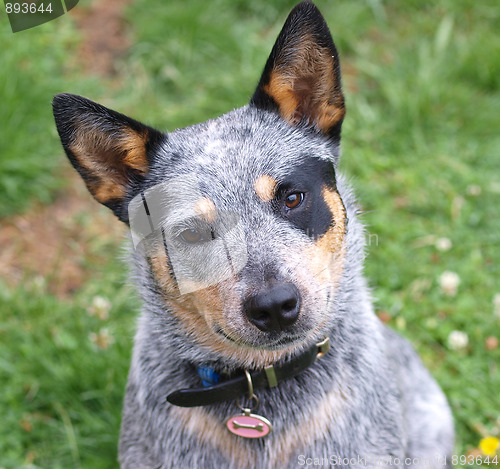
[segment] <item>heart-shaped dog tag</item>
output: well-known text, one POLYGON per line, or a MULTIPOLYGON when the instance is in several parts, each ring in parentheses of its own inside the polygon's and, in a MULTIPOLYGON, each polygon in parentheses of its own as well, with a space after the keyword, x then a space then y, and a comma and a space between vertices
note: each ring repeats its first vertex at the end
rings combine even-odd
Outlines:
POLYGON ((265 418, 259 415, 253 414, 250 413, 250 409, 243 409, 243 414, 230 417, 226 422, 226 426, 231 433, 240 437, 253 439, 254 438, 261 438, 266 436, 271 432, 272 428, 271 423, 265 418))

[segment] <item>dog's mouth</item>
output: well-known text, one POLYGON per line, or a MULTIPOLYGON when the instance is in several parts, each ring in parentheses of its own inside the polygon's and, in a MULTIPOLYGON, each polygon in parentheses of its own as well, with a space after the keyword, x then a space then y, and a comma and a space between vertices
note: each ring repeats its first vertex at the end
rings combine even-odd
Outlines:
POLYGON ((236 346, 247 348, 261 349, 272 351, 293 347, 293 346, 302 344, 306 340, 306 336, 302 334, 273 333, 264 338, 260 338, 260 340, 249 341, 244 337, 234 337, 222 329, 222 327, 215 323, 214 331, 216 335, 231 343, 236 346))
POLYGON ((274 340, 267 343, 266 348, 273 350, 278 350, 286 347, 287 348, 292 346, 301 344, 306 338, 302 335, 285 335, 287 336, 282 336, 274 340))
POLYGON ((217 324, 215 324, 214 330, 215 334, 221 336, 225 339, 236 344, 237 344, 240 342, 224 332, 224 330, 217 324))

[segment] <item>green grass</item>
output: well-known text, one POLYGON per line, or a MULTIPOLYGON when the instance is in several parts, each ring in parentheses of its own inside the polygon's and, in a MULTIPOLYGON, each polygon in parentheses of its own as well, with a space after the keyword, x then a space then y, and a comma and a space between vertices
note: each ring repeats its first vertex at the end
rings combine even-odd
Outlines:
POLYGON ((96 285, 87 287, 71 302, 62 302, 47 293, 35 283, 11 293, 3 286, 0 292, 0 301, 8 306, 8 316, 0 327, 0 375, 3 385, 0 402, 2 413, 2 428, 0 432, 0 464, 6 468, 24 467, 25 460, 32 458, 36 467, 51 468, 108 468, 114 466, 117 434, 119 430, 121 404, 130 355, 131 323, 135 312, 130 301, 130 292, 108 275, 100 279, 107 287, 98 291, 113 297, 112 321, 103 321, 87 313, 96 285), (104 350, 94 345, 90 337, 107 326, 110 336, 120 338, 110 345, 111 349, 104 350), (117 362, 110 362, 113 356, 117 362))
MULTIPOLYGON (((60 148, 57 141, 51 110, 52 97, 70 82, 84 82, 78 75, 74 60, 74 53, 78 44, 78 35, 70 22, 61 19, 36 28, 13 34, 6 18, 2 17, 0 25, 0 37, 2 46, 2 65, 0 69, 0 163, 0 217, 26 209, 33 198, 46 203, 52 200, 54 190, 61 187, 61 180, 57 174, 57 169, 62 163, 60 148)), ((92 90, 92 80, 86 79, 84 88, 92 90)))
POLYGON ((485 40, 499 24, 499 15, 493 14, 492 5, 443 4, 422 9, 421 2, 416 10, 389 4, 386 8, 383 23, 386 27, 377 28, 375 37, 354 45, 353 61, 347 60, 355 69, 354 85, 357 90, 348 94, 351 112, 344 134, 344 168, 354 176, 370 232, 378 236, 378 246, 372 246, 366 268, 380 308, 388 310, 399 323, 403 333, 413 341, 449 397, 457 424, 457 453, 478 445, 477 423, 492 433, 499 431, 500 401, 499 350, 491 351, 484 349, 487 336, 500 336, 500 323, 493 313, 493 296, 500 292, 499 241, 500 220, 495 214, 500 204, 498 162, 500 147, 498 111, 500 56, 494 52, 499 47, 499 40, 485 40), (438 279, 444 271, 455 271, 461 280, 457 295, 449 298, 440 291, 438 279), (466 331, 469 336, 469 348, 458 353, 447 349, 447 337, 452 330, 466 331), (453 248, 441 253, 433 243, 423 246, 430 236, 450 238, 453 248), (480 188, 480 195, 471 195, 475 186, 480 188))
MULTIPOLYGON (((500 432, 500 349, 486 350, 485 339, 490 336, 500 337, 500 322, 494 315, 493 296, 500 293, 499 209, 500 205, 500 112, 500 11, 495 1, 449 0, 422 1, 317 1, 330 26, 341 55, 348 112, 343 134, 343 169, 353 180, 371 236, 366 269, 380 310, 390 313, 390 324, 410 339, 449 397, 456 421, 458 455, 478 446, 482 433, 500 432), (444 270, 457 273, 461 281, 455 296, 445 296, 438 282, 444 270), (470 342, 464 350, 452 351, 447 344, 450 331, 466 331, 470 342), (441 252, 434 241, 448 237, 452 248, 441 252)), ((12 36, 2 23, 2 54, 0 119, 4 124, 0 130, 0 215, 22 211, 34 199, 50 201, 56 188, 64 186, 57 169, 63 162, 50 115, 50 99, 56 91, 81 93, 166 130, 211 118, 248 102, 279 29, 294 1, 149 2, 137 0, 127 10, 134 46, 118 65, 122 76, 119 86, 82 76, 72 58, 78 39, 68 18, 12 36)), ((123 286, 124 273, 117 249, 95 240, 100 262, 89 261, 83 267, 92 271, 92 278, 71 301, 53 297, 38 278, 15 288, 0 282, 0 408, 0 466, 4 468, 114 468, 124 383, 128 369, 137 302, 130 288, 123 286), (97 294, 114 300, 109 319, 100 320, 86 311, 97 294), (95 346, 89 338, 104 327, 115 340, 105 351, 95 346)))

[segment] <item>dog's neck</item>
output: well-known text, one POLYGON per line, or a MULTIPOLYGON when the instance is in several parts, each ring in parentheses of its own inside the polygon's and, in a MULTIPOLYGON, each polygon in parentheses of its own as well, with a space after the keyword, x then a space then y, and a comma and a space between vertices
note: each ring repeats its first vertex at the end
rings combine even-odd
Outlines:
POLYGON ((166 398, 171 404, 186 407, 202 406, 238 398, 247 393, 249 400, 253 398, 254 392, 261 388, 274 388, 284 381, 295 377, 313 365, 316 360, 326 355, 330 349, 329 338, 326 338, 304 352, 281 364, 269 365, 262 370, 251 373, 245 369, 244 373, 239 373, 234 377, 229 377, 225 379, 211 368, 203 367, 198 367, 198 374, 203 380, 203 387, 180 389, 173 392, 166 398))

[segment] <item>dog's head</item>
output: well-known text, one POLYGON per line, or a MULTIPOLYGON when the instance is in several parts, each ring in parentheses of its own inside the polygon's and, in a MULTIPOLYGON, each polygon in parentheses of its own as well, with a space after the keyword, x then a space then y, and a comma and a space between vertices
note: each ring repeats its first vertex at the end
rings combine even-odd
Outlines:
POLYGON ((337 189, 335 170, 338 157, 341 125, 345 113, 338 55, 324 19, 312 3, 304 1, 291 12, 273 48, 260 81, 249 105, 206 123, 164 134, 81 97, 64 94, 54 98, 54 113, 59 134, 70 161, 80 174, 94 197, 131 227, 133 245, 141 264, 145 266, 143 296, 159 295, 165 306, 165 311, 194 343, 240 364, 261 366, 302 348, 323 337, 331 324, 331 305, 342 270, 345 250, 346 213, 337 189))

